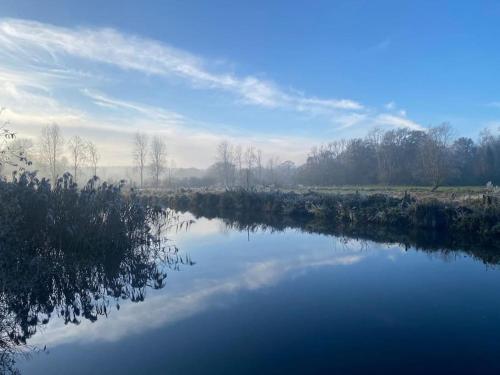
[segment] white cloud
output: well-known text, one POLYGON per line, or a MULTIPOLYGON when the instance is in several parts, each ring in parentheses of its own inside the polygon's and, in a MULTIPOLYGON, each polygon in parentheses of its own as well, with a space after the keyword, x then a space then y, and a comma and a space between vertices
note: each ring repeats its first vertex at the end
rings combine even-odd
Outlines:
POLYGON ((120 100, 92 90, 87 89, 83 89, 82 93, 93 100, 94 104, 113 109, 124 110, 122 109, 132 110, 148 117, 166 121, 172 124, 174 123, 181 124, 185 121, 185 117, 175 112, 165 110, 161 108, 145 105, 128 101, 120 100))
MULTIPOLYGON (((212 126, 199 123, 175 112, 134 102, 117 99, 96 91, 86 89, 81 91, 84 96, 89 98, 96 105, 105 107, 107 113, 99 116, 64 105, 44 92, 40 93, 30 91, 32 86, 16 85, 10 82, 0 82, 0 103, 5 104, 6 108, 1 117, 15 125, 16 132, 23 136, 38 137, 42 126, 53 123, 61 124, 65 136, 81 135, 91 140, 99 147, 105 165, 126 166, 131 165, 130 145, 132 134, 139 130, 146 133, 162 135, 167 142, 169 157, 175 158, 178 167, 208 167, 213 161, 213 157, 217 144, 224 139, 245 145, 251 144, 263 150, 264 156, 279 155, 285 159, 289 159, 300 164, 309 150, 317 140, 290 136, 265 136, 258 134, 249 135, 227 130, 215 130, 212 126)), ((37 80, 32 77, 35 86, 39 86, 37 80)), ((13 82, 20 82, 14 78, 13 82)))
POLYGON ((39 63, 56 64, 67 56, 71 56, 108 64, 149 74, 164 76, 177 76, 188 80, 197 85, 224 90, 238 94, 245 102, 260 106, 273 108, 277 107, 302 111, 316 112, 317 110, 334 109, 362 110, 363 106, 355 101, 346 99, 321 99, 298 95, 284 91, 271 82, 251 76, 240 77, 229 73, 213 73, 206 68, 203 60, 193 55, 160 42, 121 33, 112 29, 100 29, 82 28, 70 29, 31 21, 8 19, 4 19, 0 24, 0 45, 3 53, 24 63, 28 61, 39 63))
POLYGON ((340 125, 339 126, 338 128, 339 130, 351 128, 360 124, 367 121, 369 119, 368 115, 364 114, 355 113, 351 113, 351 114, 342 115, 338 117, 335 119, 335 123, 340 125))
MULTIPOLYGON (((302 164, 311 146, 324 141, 325 134, 315 128, 316 124, 334 125, 332 131, 343 130, 351 135, 377 125, 393 126, 421 129, 420 125, 407 118, 404 111, 382 113, 350 99, 328 99, 305 95, 299 91, 283 89, 273 82, 252 76, 238 76, 232 73, 218 72, 208 68, 210 63, 194 55, 159 42, 126 34, 110 29, 82 28, 64 28, 31 21, 0 19, 0 106, 7 108, 2 117, 11 121, 22 136, 38 136, 41 126, 54 122, 59 124, 67 136, 79 134, 93 140, 102 150, 102 160, 105 165, 130 165, 131 159, 129 147, 131 134, 138 130, 163 134, 168 143, 170 155, 174 156, 178 166, 206 167, 211 164, 217 143, 224 139, 245 145, 251 144, 262 149, 265 156, 276 155, 283 160, 288 159, 302 164), (107 95, 108 83, 127 78, 127 70, 165 78, 175 77, 191 84, 193 88, 215 89, 235 95, 239 102, 270 109, 280 109, 310 115, 310 127, 301 129, 302 136, 294 136, 293 128, 285 135, 273 136, 266 129, 259 131, 245 130, 237 126, 206 123, 168 109, 107 95), (114 68, 113 72, 123 71, 125 76, 110 74, 107 65, 114 68), (84 70, 91 65, 91 72, 84 70)), ((221 64, 211 64, 212 68, 221 69, 221 64)), ((396 109, 394 102, 389 107, 396 109)))
POLYGON ((386 103, 384 107, 388 110, 394 110, 396 107, 396 103, 393 101, 389 101, 391 102, 386 103))
POLYGON ((77 121, 85 115, 81 111, 65 107, 55 98, 51 94, 50 85, 52 84, 46 79, 36 74, 31 74, 28 72, 19 72, 4 70, 0 72, 0 105, 6 109, 2 116, 11 122, 17 124, 15 126, 29 123, 33 125, 48 124, 53 122, 66 123, 77 121))
POLYGON ((364 260, 367 256, 357 254, 335 255, 329 254, 319 256, 307 250, 306 254, 297 254, 286 259, 265 259, 261 261, 247 263, 243 269, 239 269, 228 276, 196 279, 184 285, 181 291, 177 292, 163 293, 147 297, 144 303, 123 303, 119 312, 112 311, 107 319, 102 318, 92 323, 84 319, 79 325, 64 325, 54 317, 43 331, 36 335, 29 341, 30 345, 41 346, 45 345, 51 348, 73 342, 115 342, 130 335, 143 333, 148 330, 171 325, 212 308, 217 297, 222 297, 247 291, 256 290, 277 284, 287 276, 293 273, 297 274, 307 270, 325 267, 340 267, 354 265, 364 260))
POLYGON ((375 120, 377 124, 383 125, 387 125, 395 127, 400 127, 407 128, 413 130, 426 130, 423 126, 419 124, 414 122, 403 116, 394 115, 394 114, 383 113, 378 115, 375 120))
POLYGON ((391 112, 390 114, 382 114, 384 113, 378 115, 376 121, 380 124, 384 125, 388 125, 396 127, 405 127, 414 130, 424 130, 424 127, 406 118, 407 114, 406 109, 400 109, 394 101, 390 101, 384 105, 385 109, 391 112))

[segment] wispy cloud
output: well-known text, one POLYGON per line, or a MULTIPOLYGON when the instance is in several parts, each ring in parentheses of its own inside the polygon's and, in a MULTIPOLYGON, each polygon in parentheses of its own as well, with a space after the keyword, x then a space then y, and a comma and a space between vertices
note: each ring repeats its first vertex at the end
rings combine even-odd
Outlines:
POLYGON ((251 76, 239 76, 229 73, 214 73, 207 68, 203 59, 181 50, 156 41, 122 33, 112 29, 77 28, 71 29, 30 21, 7 19, 0 22, 0 44, 3 54, 21 62, 56 64, 67 56, 71 56, 108 64, 149 74, 164 76, 174 76, 189 80, 197 86, 220 89, 237 94, 247 103, 272 108, 283 108, 314 112, 318 110, 331 109, 362 110, 364 105, 349 99, 323 99, 287 92, 271 82, 251 76))
POLYGON ((22 76, 12 75, 10 81, 0 81, 0 102, 7 108, 1 116, 15 125, 15 129, 24 137, 28 135, 36 137, 39 133, 42 126, 52 123, 59 123, 64 129, 64 133, 68 136, 79 134, 94 141, 100 149, 106 165, 130 165, 130 152, 129 147, 131 135, 139 130, 151 134, 162 134, 168 145, 168 153, 176 158, 177 166, 207 167, 212 161, 214 151, 218 143, 225 139, 245 145, 251 143, 255 146, 261 148, 266 155, 277 155, 299 162, 317 140, 295 137, 291 135, 273 136, 265 136, 259 133, 244 134, 197 121, 173 111, 158 107, 116 98, 94 90, 84 89, 79 91, 94 104, 105 109, 105 113, 99 115, 89 111, 85 111, 65 105, 45 91, 35 76, 25 77, 29 84, 24 82, 22 76))
POLYGON ((383 106, 388 110, 392 110, 396 109, 396 103, 393 101, 391 101, 387 103, 383 106))
POLYGON ((184 116, 178 113, 152 106, 149 106, 139 103, 116 99, 101 93, 88 89, 83 89, 82 93, 93 100, 94 104, 113 109, 121 110, 126 109, 142 114, 150 118, 167 121, 172 124, 174 123, 179 125, 184 124, 185 120, 186 120, 184 116))
POLYGON ((369 116, 366 114, 354 113, 350 114, 341 115, 335 119, 335 123, 339 125, 337 129, 341 130, 344 129, 348 129, 359 125, 369 120, 369 116))
POLYGON ((52 83, 44 77, 28 72, 18 72, 5 69, 0 70, 0 100, 1 106, 7 108, 3 114, 9 121, 17 123, 47 124, 53 122, 62 122, 60 123, 72 122, 84 115, 81 111, 64 107, 56 98, 52 97, 50 87, 52 83))
POLYGON ((387 125, 395 127, 400 127, 407 128, 413 130, 425 130, 425 128, 419 124, 414 122, 407 118, 403 116, 385 113, 378 115, 375 120, 377 124, 383 125, 387 125))
MULTIPOLYGON (((397 109, 394 102, 381 111, 350 99, 325 98, 306 94, 293 88, 285 89, 273 81, 252 75, 237 75, 223 63, 213 62, 161 42, 123 33, 113 29, 84 27, 67 28, 31 21, 11 19, 0 19, 0 105, 8 108, 3 114, 25 135, 36 136, 40 130, 40 126, 55 122, 62 126, 69 136, 82 132, 103 148, 103 160, 105 164, 130 165, 130 156, 126 146, 132 132, 138 131, 163 133, 170 145, 170 152, 175 156, 179 166, 208 166, 211 162, 216 144, 224 139, 243 144, 252 143, 269 155, 275 155, 301 163, 312 145, 323 142, 325 136, 344 131, 343 136, 360 135, 363 130, 374 126, 403 127, 422 130, 421 125, 407 118, 405 112, 397 109), (194 91, 212 90, 224 93, 237 102, 264 109, 258 112, 272 113, 276 109, 287 111, 286 116, 297 114, 294 118, 310 122, 309 129, 277 135, 268 129, 258 130, 236 124, 214 124, 191 114, 185 105, 182 112, 169 108, 145 104, 143 95, 140 100, 134 100, 133 90, 128 90, 126 95, 108 88, 116 83, 143 75, 155 77, 155 90, 172 89, 168 84, 181 82, 184 88, 194 91)), ((240 110, 240 106, 231 106, 230 111, 240 110)), ((140 79, 134 81, 134 85, 141 87, 140 79)))
MULTIPOLYGON (((182 288, 164 290, 152 296, 148 296, 144 302, 139 304, 124 302, 117 314, 112 308, 108 317, 92 323, 85 320, 78 325, 64 326, 56 319, 52 319, 40 335, 35 335, 30 341, 31 345, 39 346, 46 345, 51 348, 72 342, 114 342, 133 334, 139 334, 151 329, 173 325, 188 318, 213 308, 216 301, 225 297, 276 285, 291 275, 320 268, 338 268, 352 266, 364 261, 369 255, 360 253, 361 243, 355 242, 352 249, 346 248, 344 252, 336 254, 329 251, 293 248, 286 258, 270 254, 264 259, 254 261, 250 259, 241 266, 226 273, 219 273, 215 276, 201 277, 182 284, 182 288), (101 329, 105 323, 106 330, 101 329)), ((201 233, 197 230, 192 232, 204 239, 214 234, 213 232, 201 233)))

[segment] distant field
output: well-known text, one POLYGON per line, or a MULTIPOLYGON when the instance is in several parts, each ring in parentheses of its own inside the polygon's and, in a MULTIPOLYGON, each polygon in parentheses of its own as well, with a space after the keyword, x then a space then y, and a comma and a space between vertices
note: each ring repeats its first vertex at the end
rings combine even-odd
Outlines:
POLYGON ((335 193, 350 193, 358 191, 361 192, 375 193, 373 192, 404 194, 405 191, 411 193, 425 193, 438 194, 436 195, 453 193, 460 194, 474 194, 483 193, 487 191, 486 187, 482 186, 447 186, 439 187, 436 191, 432 192, 432 186, 393 186, 371 185, 362 185, 360 186, 350 185, 348 186, 316 187, 307 186, 294 189, 292 190, 299 192, 312 190, 314 191, 328 193, 328 192, 335 193))
MULTIPOLYGON (((394 197, 403 197, 405 192, 419 199, 430 199, 434 198, 444 201, 473 201, 482 200, 484 194, 493 194, 484 186, 444 186, 439 188, 433 192, 431 186, 392 186, 370 185, 362 186, 337 186, 329 187, 303 186, 289 189, 283 188, 256 188, 257 191, 273 191, 278 190, 286 192, 295 192, 301 194, 312 192, 323 194, 351 194, 357 192, 364 195, 381 194, 385 194, 394 197)), ((226 189, 220 188, 194 188, 192 189, 184 189, 182 190, 206 192, 208 191, 215 192, 222 192, 226 189)), ((147 189, 150 194, 168 193, 176 193, 176 190, 163 190, 147 189)))
POLYGON ((407 193, 420 198, 434 198, 450 200, 480 199, 488 190, 483 186, 443 186, 433 192, 431 186, 391 186, 369 185, 363 186, 346 186, 324 187, 302 187, 290 190, 299 193, 311 191, 324 194, 346 194, 358 192, 361 194, 375 194, 380 193, 400 197, 407 193))

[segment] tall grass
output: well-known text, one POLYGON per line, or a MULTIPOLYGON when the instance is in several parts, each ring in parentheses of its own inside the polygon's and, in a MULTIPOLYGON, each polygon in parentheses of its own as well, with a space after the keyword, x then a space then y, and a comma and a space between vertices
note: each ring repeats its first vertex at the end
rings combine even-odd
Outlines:
POLYGON ((42 179, 31 173, 23 173, 9 182, 0 180, 0 372, 16 373, 15 356, 20 349, 26 348, 27 340, 53 317, 61 317, 65 323, 77 324, 83 319, 94 321, 100 316, 107 316, 113 307, 119 309, 122 299, 137 302, 144 300, 147 287, 163 288, 168 270, 176 269, 182 264, 192 264, 189 258, 180 256, 177 248, 165 241, 163 229, 178 224, 171 211, 164 210, 147 198, 137 196, 133 191, 124 193, 122 184, 112 185, 101 183, 95 177, 80 190, 69 174, 65 174, 52 187, 48 180, 42 179))
POLYGON ((241 190, 239 191, 182 193, 164 196, 164 200, 169 207, 180 210, 203 211, 209 214, 220 213, 223 217, 232 212, 253 215, 259 214, 292 217, 297 220, 311 220, 322 221, 331 225, 386 226, 407 230, 414 229, 440 231, 444 233, 467 233, 473 235, 496 237, 500 236, 500 202, 488 197, 482 201, 461 202, 446 201, 435 199, 419 199, 409 193, 399 197, 382 194, 324 194, 313 192, 300 194, 292 192, 253 192, 241 190))

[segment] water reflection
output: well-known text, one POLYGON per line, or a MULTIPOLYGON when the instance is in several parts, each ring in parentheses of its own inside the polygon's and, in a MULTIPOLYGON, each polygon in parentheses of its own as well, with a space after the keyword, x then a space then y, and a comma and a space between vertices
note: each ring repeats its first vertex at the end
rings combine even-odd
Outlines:
POLYGON ((47 348, 27 344, 29 339, 52 320, 60 320, 65 324, 79 325, 83 321, 95 322, 101 317, 107 317, 113 308, 119 311, 122 301, 140 302, 144 301, 147 289, 159 289, 164 288, 168 270, 178 270, 181 265, 193 265, 190 257, 180 254, 178 248, 165 237, 166 231, 172 227, 178 229, 189 224, 179 221, 171 211, 148 224, 146 235, 140 238, 126 235, 110 241, 93 241, 89 238, 84 250, 62 242, 58 246, 48 245, 23 237, 22 233, 11 233, 10 238, 0 240, 0 351, 0 373, 17 373, 15 362, 15 355, 28 355, 47 348))
POLYGON ((434 254, 450 260, 458 254, 466 254, 489 265, 495 265, 500 264, 500 241, 496 238, 476 236, 428 230, 401 231, 387 226, 372 226, 368 225, 360 226, 354 224, 334 225, 324 220, 277 215, 256 215, 248 214, 244 215, 222 210, 215 211, 201 208, 191 210, 196 217, 215 218, 221 219, 225 232, 236 230, 245 232, 249 235, 259 231, 282 232, 288 229, 297 229, 305 233, 311 233, 328 235, 340 238, 374 242, 386 244, 395 244, 405 249, 412 249, 434 254))
MULTIPOLYGON (((379 237, 380 244, 368 241, 367 236, 335 236, 327 229, 283 221, 267 222, 265 218, 246 220, 240 218, 208 219, 200 217, 187 231, 182 230, 169 235, 179 247, 193 256, 198 264, 187 272, 179 272, 165 284, 165 272, 187 261, 176 250, 140 247, 121 252, 117 259, 106 260, 100 254, 84 261, 70 251, 60 258, 54 256, 55 270, 45 264, 44 276, 35 280, 56 280, 59 287, 43 286, 55 306, 49 323, 45 324, 44 333, 33 336, 28 342, 42 348, 47 344, 52 351, 45 361, 40 355, 22 365, 25 373, 64 373, 64 363, 86 358, 78 373, 106 372, 117 373, 204 373, 192 363, 204 363, 212 369, 228 373, 245 372, 238 365, 247 353, 254 353, 255 369, 276 370, 274 367, 302 359, 300 355, 284 358, 296 349, 292 343, 300 343, 300 350, 321 350, 310 354, 318 359, 310 366, 327 370, 334 366, 329 358, 336 355, 340 367, 343 357, 347 358, 369 346, 376 352, 378 347, 389 350, 378 342, 362 346, 365 339, 360 326, 378 333, 375 338, 391 334, 408 341, 406 324, 411 324, 412 335, 440 333, 435 329, 423 329, 435 319, 428 306, 445 305, 450 298, 454 313, 470 306, 482 306, 481 314, 492 314, 498 304, 484 305, 484 297, 498 279, 496 272, 485 279, 473 260, 464 260, 462 252, 446 249, 437 244, 422 248, 426 253, 446 259, 457 256, 457 263, 448 268, 423 256, 423 252, 406 251, 403 237, 379 237), (467 280, 471 293, 457 302, 447 285, 456 285, 461 280, 467 280), (266 363, 266 350, 275 353, 266 343, 281 342, 282 362, 266 363), (316 345, 318 334, 324 342, 347 342, 345 346, 316 345), (89 302, 90 319, 83 316, 82 297, 89 302), (143 300, 149 287, 163 289, 149 292, 144 303, 129 303, 143 300), (103 355, 110 352, 120 361, 103 359, 103 355), (77 324, 73 324, 75 303, 79 309, 77 324), (440 265, 436 273, 429 268, 430 263, 440 265), (120 307, 118 313, 114 308, 117 302, 120 307), (259 324, 251 324, 259 316, 259 324), (196 342, 205 343, 202 349, 196 342), (231 352, 236 346, 242 350, 231 352)), ((489 264, 496 257, 468 249, 469 253, 489 264)), ((455 328, 453 319, 441 319, 438 313, 437 318, 445 329, 455 328)), ((477 328, 482 322, 469 310, 470 322, 477 328)), ((440 313, 448 318, 452 312, 440 313)), ((308 362, 303 357, 300 366, 308 362)), ((31 305, 31 298, 23 300, 31 305)))

